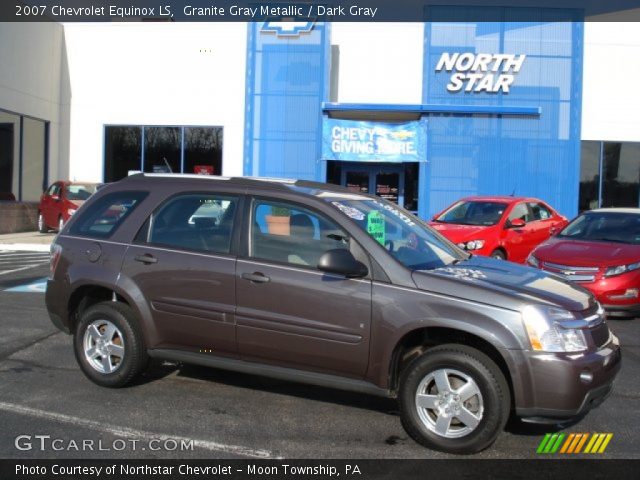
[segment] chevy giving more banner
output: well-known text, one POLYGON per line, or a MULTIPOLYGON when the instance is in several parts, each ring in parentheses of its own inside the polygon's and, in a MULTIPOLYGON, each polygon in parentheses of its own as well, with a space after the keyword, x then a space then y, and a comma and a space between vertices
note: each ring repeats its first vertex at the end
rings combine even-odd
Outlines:
POLYGON ((323 118, 323 160, 332 160, 370 162, 391 162, 426 161, 426 120, 413 121, 404 123, 386 123, 344 120, 328 118, 323 118))

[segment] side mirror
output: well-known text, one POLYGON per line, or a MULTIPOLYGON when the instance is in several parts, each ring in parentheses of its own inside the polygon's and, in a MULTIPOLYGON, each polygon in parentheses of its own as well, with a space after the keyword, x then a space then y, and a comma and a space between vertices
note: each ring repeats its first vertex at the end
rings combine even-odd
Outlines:
POLYGON ((318 264, 318 269, 324 272, 342 275, 348 278, 356 278, 365 277, 368 273, 368 269, 363 263, 356 260, 350 251, 345 249, 333 249, 324 253, 320 258, 318 264))
POLYGON ((507 223, 507 228, 521 228, 525 226, 526 225, 525 221, 520 218, 517 218, 512 220, 507 223))

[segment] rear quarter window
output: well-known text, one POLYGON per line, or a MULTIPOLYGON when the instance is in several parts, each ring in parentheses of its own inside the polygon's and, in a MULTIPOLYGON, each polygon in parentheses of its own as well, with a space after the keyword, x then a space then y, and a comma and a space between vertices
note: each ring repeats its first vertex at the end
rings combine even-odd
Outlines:
POLYGON ((121 191, 108 194, 92 203, 78 212, 79 216, 70 228, 70 233, 74 235, 101 238, 107 238, 111 236, 148 194, 148 192, 136 191, 121 191))

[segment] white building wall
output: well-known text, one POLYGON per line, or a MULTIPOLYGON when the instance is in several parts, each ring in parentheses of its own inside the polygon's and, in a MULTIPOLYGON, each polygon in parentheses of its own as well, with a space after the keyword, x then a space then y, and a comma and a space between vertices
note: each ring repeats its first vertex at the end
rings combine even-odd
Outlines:
POLYGON ((70 179, 101 181, 103 177, 104 125, 195 125, 223 127, 223 175, 242 175, 247 24, 241 23, 104 23, 64 24, 71 92, 70 125, 70 179))
POLYGON ((332 24, 331 44, 339 47, 339 65, 337 101, 345 103, 369 103, 418 104, 422 103, 422 92, 424 28, 423 23, 348 23, 336 22, 332 24))
POLYGON ((585 47, 583 78, 582 140, 596 140, 640 142, 640 97, 637 93, 636 85, 640 75, 640 36, 637 23, 610 22, 586 22, 585 27, 585 47))
MULTIPOLYGON (((60 153, 59 135, 61 119, 61 104, 68 100, 60 96, 65 92, 61 87, 62 53, 63 31, 61 24, 50 22, 38 22, 36 23, 0 23, 0 109, 8 110, 18 114, 30 116, 50 122, 49 163, 49 179, 59 178, 58 166, 66 160, 59 161, 60 153)), ((17 147, 14 154, 18 154, 17 147)))

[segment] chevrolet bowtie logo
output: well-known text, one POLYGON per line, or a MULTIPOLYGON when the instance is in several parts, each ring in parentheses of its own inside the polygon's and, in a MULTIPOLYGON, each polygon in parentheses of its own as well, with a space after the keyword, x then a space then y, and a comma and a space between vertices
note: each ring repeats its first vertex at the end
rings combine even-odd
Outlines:
POLYGON ((281 22, 271 21, 269 22, 264 22, 261 29, 261 32, 273 32, 278 36, 293 37, 298 36, 302 33, 307 33, 312 30, 315 22, 281 22))

